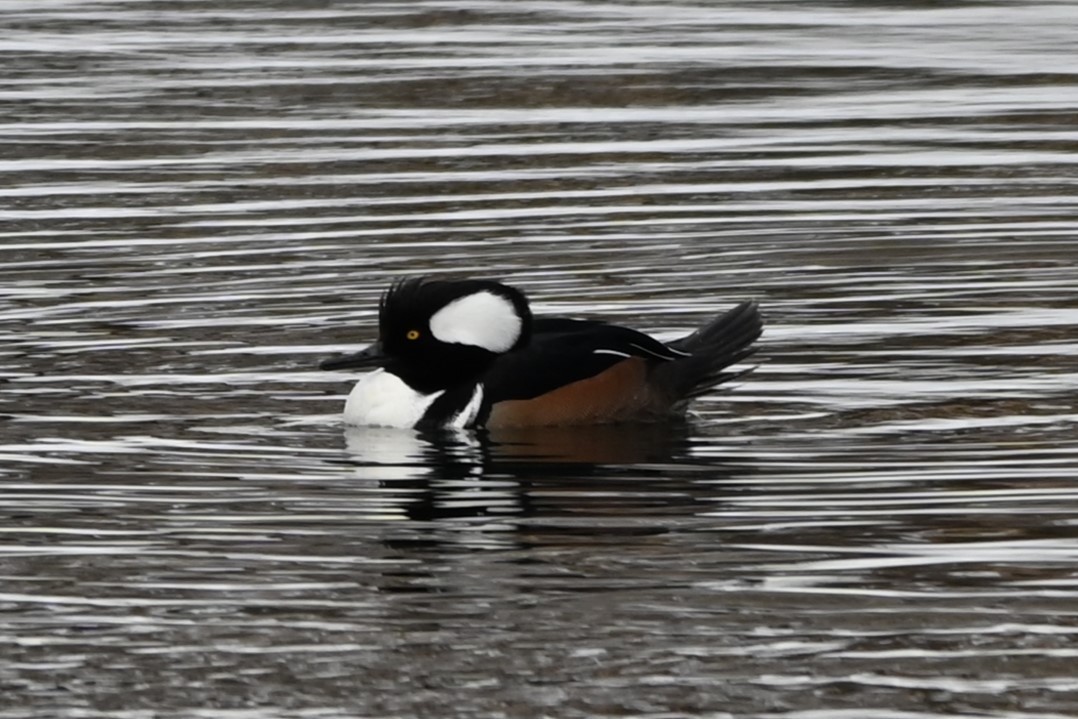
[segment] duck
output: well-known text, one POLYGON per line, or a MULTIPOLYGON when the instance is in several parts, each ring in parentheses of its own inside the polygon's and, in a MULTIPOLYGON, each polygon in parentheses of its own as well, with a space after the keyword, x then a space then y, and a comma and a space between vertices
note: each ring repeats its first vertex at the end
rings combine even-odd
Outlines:
POLYGON ((517 288, 492 279, 450 279, 438 277, 412 277, 396 281, 381 296, 378 307, 378 340, 363 350, 326 359, 319 365, 324 371, 371 370, 354 385, 345 402, 343 420, 347 425, 423 429, 462 429, 597 425, 664 421, 684 415, 693 400, 745 372, 728 369, 752 355, 764 326, 756 301, 743 301, 682 338, 665 343, 637 330, 597 320, 533 315, 527 295, 517 288))

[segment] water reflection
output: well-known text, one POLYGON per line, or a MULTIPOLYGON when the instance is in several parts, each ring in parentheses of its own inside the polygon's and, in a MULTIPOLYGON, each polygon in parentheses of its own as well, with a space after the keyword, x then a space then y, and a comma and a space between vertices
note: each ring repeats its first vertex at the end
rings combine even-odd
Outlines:
POLYGON ((565 427, 536 427, 472 430, 418 430, 347 426, 344 431, 345 445, 355 463, 378 478, 387 479, 434 475, 484 474, 525 471, 530 467, 555 465, 559 468, 589 467, 600 470, 607 466, 684 461, 690 455, 692 430, 688 421, 669 422, 565 427))
MULTIPOLYGON (((606 519, 669 513, 693 515, 693 504, 707 504, 700 495, 707 491, 698 482, 705 470, 709 482, 732 476, 735 471, 714 457, 701 462, 692 458, 692 427, 686 422, 671 423, 577 427, 536 427, 487 431, 449 430, 429 431, 356 427, 344 430, 350 476, 369 485, 369 501, 378 504, 378 515, 431 522, 449 519, 499 520, 503 531, 516 531, 524 520, 602 514, 606 519)), ((738 472, 746 472, 743 461, 738 472)), ((484 532, 494 525, 484 524, 484 532)))

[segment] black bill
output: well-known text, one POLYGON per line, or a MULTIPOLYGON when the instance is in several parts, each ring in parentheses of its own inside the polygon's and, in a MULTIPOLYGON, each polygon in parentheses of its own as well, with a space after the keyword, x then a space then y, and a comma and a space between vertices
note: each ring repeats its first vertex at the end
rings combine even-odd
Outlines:
POLYGON ((380 342, 377 342, 356 353, 327 359, 320 363, 320 369, 327 370, 356 369, 378 367, 383 365, 386 359, 380 342))

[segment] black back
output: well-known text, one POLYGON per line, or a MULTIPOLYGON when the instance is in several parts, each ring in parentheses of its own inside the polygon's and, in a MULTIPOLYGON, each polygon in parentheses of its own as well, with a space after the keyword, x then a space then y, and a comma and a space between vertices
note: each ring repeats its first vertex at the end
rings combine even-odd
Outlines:
POLYGON ((656 363, 677 359, 684 354, 638 331, 595 321, 560 318, 534 318, 532 340, 525 348, 498 357, 481 379, 485 385, 487 401, 492 404, 500 401, 533 398, 563 386, 598 374, 629 357, 640 357, 656 363))

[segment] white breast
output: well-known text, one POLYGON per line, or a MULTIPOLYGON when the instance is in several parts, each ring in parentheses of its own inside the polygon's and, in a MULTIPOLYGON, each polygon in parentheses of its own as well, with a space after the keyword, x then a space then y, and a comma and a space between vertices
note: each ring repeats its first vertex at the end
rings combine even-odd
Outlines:
POLYGON ((347 399, 344 411, 344 421, 348 424, 363 426, 377 426, 403 428, 413 428, 434 401, 443 394, 444 390, 424 395, 411 388, 397 376, 381 368, 369 374, 356 384, 347 399))

